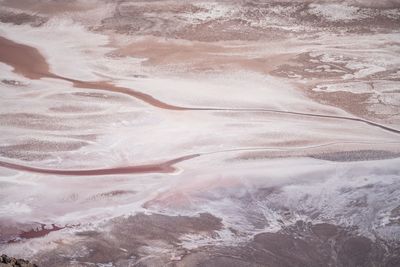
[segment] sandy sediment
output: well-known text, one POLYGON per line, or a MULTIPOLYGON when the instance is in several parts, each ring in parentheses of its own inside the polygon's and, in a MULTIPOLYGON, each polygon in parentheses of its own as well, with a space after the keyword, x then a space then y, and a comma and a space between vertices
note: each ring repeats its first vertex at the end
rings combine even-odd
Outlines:
POLYGON ((395 1, 218 1, 137 1, 79 0, 59 2, 51 0, 3 1, 0 10, 0 88, 0 252, 46 266, 298 266, 397 266, 399 262, 400 212, 398 197, 400 193, 399 98, 399 4, 395 1))

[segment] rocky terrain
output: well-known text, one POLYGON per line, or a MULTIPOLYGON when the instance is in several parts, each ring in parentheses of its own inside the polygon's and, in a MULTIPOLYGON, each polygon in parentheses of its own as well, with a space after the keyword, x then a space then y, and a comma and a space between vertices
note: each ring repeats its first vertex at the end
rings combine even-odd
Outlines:
POLYGON ((396 0, 371 1, 367 0, 199 0, 151 0, 0 0, 0 219, 0 266, 84 267, 169 266, 256 266, 281 267, 314 266, 367 267, 400 266, 400 2, 396 0))
POLYGON ((17 259, 10 257, 6 256, 8 255, 3 255, 1 256, 0 257, 0 266, 3 267, 37 267, 37 265, 33 264, 28 261, 21 259, 17 259))

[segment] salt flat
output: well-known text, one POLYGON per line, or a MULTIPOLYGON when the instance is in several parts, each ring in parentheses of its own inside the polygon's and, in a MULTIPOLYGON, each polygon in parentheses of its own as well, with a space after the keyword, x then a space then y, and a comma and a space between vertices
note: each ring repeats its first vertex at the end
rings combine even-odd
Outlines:
POLYGON ((0 168, 0 253, 23 258, 43 266, 398 266, 400 241, 400 71, 400 1, 288 1, 280 0, 258 1, 177 1, 173 0, 145 1, 78 0, 68 1, 42 0, 0 0, 0 168))

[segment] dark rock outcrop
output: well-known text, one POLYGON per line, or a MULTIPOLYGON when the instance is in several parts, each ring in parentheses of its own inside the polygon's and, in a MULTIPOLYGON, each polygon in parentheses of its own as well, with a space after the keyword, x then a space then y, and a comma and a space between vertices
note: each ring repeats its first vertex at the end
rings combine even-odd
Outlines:
POLYGON ((0 255, 0 267, 39 267, 35 264, 31 263, 30 262, 26 260, 13 258, 6 255, 2 255, 1 257, 0 255))

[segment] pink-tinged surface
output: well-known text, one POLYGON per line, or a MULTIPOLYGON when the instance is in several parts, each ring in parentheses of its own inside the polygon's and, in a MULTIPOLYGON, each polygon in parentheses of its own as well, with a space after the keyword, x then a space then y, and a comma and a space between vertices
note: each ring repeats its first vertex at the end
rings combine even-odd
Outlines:
POLYGON ((236 1, 210 0, 200 1, 22 0, 0 0, 0 253, 27 259, 41 266, 369 266, 398 266, 400 242, 400 5, 399 1, 322 1, 302 0, 236 1))

